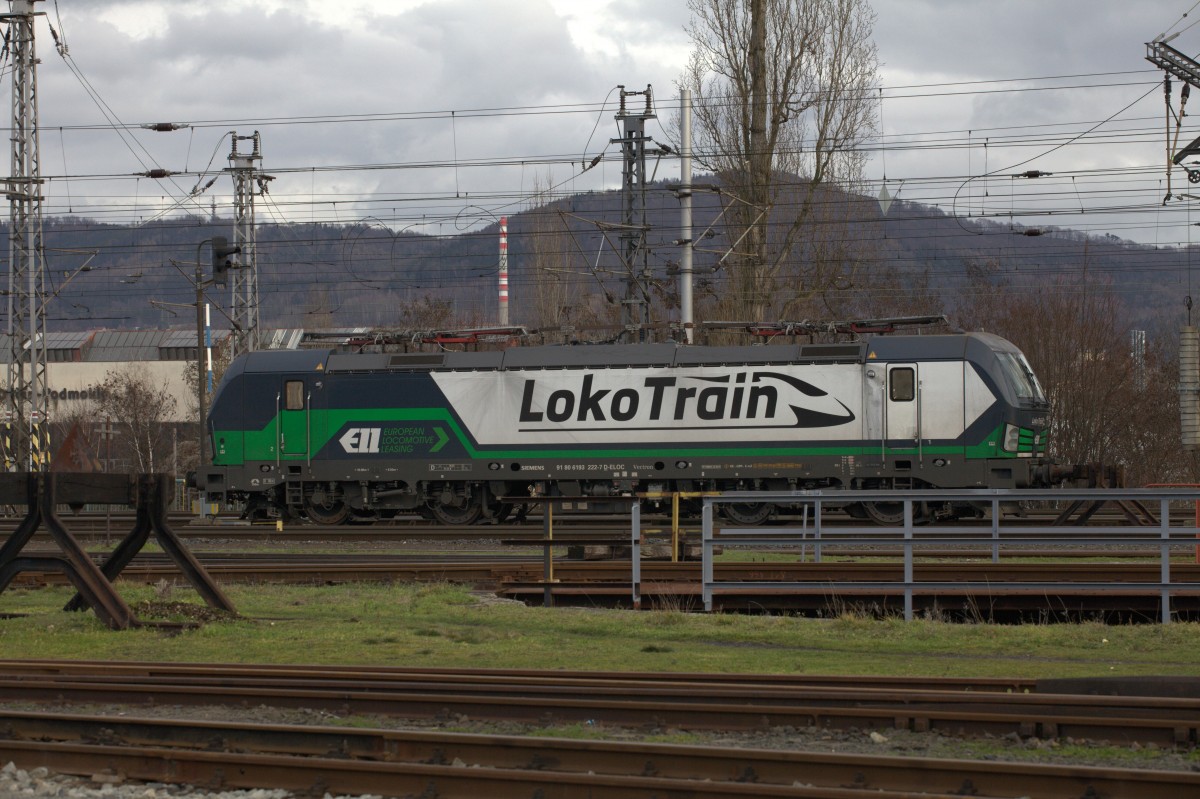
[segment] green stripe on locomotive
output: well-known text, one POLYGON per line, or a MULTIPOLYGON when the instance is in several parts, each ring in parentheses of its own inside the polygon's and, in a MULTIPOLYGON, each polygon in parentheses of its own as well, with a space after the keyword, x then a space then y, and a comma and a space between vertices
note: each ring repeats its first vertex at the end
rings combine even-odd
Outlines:
MULTIPOLYGON (((637 448, 590 446, 586 448, 478 448, 471 440, 450 412, 444 408, 364 408, 360 409, 315 409, 309 412, 308 446, 301 452, 278 452, 281 419, 278 415, 260 430, 217 430, 214 435, 215 447, 214 466, 239 466, 249 462, 295 462, 328 457, 327 448, 340 457, 345 457, 334 438, 350 425, 378 423, 426 423, 428 446, 406 453, 410 457, 417 458, 439 453, 451 458, 478 460, 514 459, 667 458, 676 456, 697 457, 771 457, 860 456, 873 454, 879 450, 880 444, 856 442, 850 445, 788 446, 776 445, 688 446, 663 443, 637 448)), ((1044 449, 1044 442, 1035 450, 1033 431, 1023 430, 1019 452, 1005 452, 1000 444, 1004 430, 1002 424, 974 444, 946 444, 914 446, 906 448, 887 447, 890 455, 959 456, 969 459, 1012 458, 1044 449)))

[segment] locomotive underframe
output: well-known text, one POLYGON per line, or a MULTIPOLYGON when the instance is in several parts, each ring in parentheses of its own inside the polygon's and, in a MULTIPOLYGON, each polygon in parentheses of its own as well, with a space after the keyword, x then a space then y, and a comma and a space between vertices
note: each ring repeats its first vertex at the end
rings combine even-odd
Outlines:
MULTIPOLYGON (((572 466, 590 473, 587 477, 556 473, 550 460, 507 464, 502 478, 495 462, 447 464, 457 471, 430 475, 424 462, 372 470, 358 462, 334 461, 301 464, 254 462, 208 474, 208 485, 217 498, 246 502, 246 513, 253 517, 307 518, 316 523, 331 524, 387 518, 401 512, 418 512, 446 524, 470 524, 482 520, 502 521, 516 511, 523 497, 558 496, 571 499, 577 509, 603 513, 628 507, 628 502, 604 502, 608 498, 646 492, 765 491, 963 487, 1016 488, 1048 484, 1036 463, 1021 459, 966 460, 940 466, 900 458, 883 465, 852 456, 816 458, 792 470, 752 470, 743 463, 705 463, 703 469, 684 460, 652 463, 649 469, 628 468, 634 464, 583 462, 572 466)), ((748 505, 726 508, 726 517, 743 525, 764 522, 776 511, 775 506, 748 505)), ((897 509, 849 502, 846 509, 854 515, 879 521, 893 521, 897 509)), ((930 515, 961 513, 972 509, 930 509, 930 515)))

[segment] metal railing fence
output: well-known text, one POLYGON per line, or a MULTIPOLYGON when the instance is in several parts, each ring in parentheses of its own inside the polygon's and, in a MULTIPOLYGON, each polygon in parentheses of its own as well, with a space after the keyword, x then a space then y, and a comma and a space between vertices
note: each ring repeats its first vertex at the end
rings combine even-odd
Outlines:
MULTIPOLYGON (((999 561, 1001 546, 1051 547, 1058 546, 1099 546, 1109 548, 1150 548, 1158 552, 1159 582, 1092 583, 1062 580, 1024 581, 1013 586, 1030 592, 1071 591, 1094 594, 1116 589, 1157 594, 1160 598, 1162 623, 1171 622, 1172 596, 1200 595, 1200 583, 1171 579, 1171 550, 1196 546, 1200 531, 1194 512, 1200 489, 981 490, 731 492, 703 494, 701 544, 703 605, 711 612, 715 593, 812 589, 812 583, 797 583, 715 580, 714 551, 719 546, 762 547, 798 546, 811 548, 815 562, 821 562, 823 547, 902 547, 903 575, 900 581, 855 582, 846 586, 858 589, 903 592, 905 620, 913 619, 913 595, 952 591, 988 592, 998 587, 993 583, 967 580, 951 582, 916 581, 913 562, 923 549, 961 547, 966 551, 988 548, 993 562, 999 561), (1116 503, 1158 513, 1145 524, 1082 525, 1060 517, 1054 524, 1015 524, 1016 516, 1003 511, 1015 503, 1070 504, 1116 503), (744 527, 718 526, 713 510, 726 503, 769 503, 801 507, 801 526, 744 527), (829 508, 845 506, 849 502, 874 502, 902 508, 902 522, 895 526, 826 524, 829 508), (989 514, 991 523, 968 525, 951 522, 921 524, 919 510, 926 503, 971 503, 989 514)), ((640 602, 641 506, 632 505, 633 597, 636 607, 640 602)))

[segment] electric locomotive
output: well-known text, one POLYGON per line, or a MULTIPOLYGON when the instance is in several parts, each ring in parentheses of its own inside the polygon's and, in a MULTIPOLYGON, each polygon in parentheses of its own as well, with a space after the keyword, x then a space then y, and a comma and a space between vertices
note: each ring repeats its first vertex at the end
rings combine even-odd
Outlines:
MULTIPOLYGON (((216 498, 243 502, 249 516, 306 517, 316 523, 333 524, 417 512, 451 525, 505 519, 523 497, 549 494, 595 510, 609 496, 651 491, 942 488, 1019 488, 1049 485, 1052 464, 1046 456, 1048 403, 1024 356, 1011 342, 987 333, 881 336, 853 343, 736 346, 642 345, 548 345, 491 352, 353 353, 330 350, 258 351, 232 362, 214 397, 207 424, 214 457, 198 474, 198 486, 216 498)), ((778 509, 762 502, 727 506, 723 512, 736 524, 762 524, 778 509)), ((850 502, 846 510, 884 522, 895 521, 900 506, 850 502)))

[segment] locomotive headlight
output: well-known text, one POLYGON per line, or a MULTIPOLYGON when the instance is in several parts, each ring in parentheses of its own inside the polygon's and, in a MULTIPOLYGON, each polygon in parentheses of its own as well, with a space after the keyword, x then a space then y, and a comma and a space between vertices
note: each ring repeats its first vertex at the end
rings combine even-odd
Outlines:
POLYGON ((1003 451, 1016 453, 1019 447, 1020 428, 1011 424, 1006 424, 1002 444, 1003 451))

